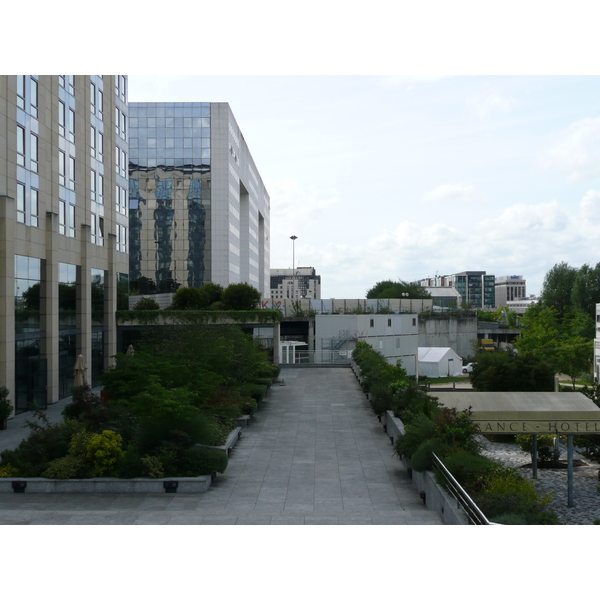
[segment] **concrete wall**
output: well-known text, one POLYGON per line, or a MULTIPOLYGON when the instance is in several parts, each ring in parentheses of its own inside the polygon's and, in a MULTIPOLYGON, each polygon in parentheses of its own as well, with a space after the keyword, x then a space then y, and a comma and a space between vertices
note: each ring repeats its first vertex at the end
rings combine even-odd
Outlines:
POLYGON ((419 329, 418 331, 419 347, 451 347, 458 355, 464 359, 473 355, 473 351, 471 341, 477 340, 478 326, 477 317, 455 317, 443 315, 432 317, 426 317, 419 314, 419 329))

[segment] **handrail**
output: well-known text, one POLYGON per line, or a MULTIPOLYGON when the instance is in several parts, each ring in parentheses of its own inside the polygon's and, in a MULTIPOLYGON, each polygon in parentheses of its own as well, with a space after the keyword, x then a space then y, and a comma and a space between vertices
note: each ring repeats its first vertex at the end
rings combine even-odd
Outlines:
POLYGON ((435 453, 432 453, 432 460, 434 468, 440 473, 446 484, 447 489, 453 497, 457 500, 458 506, 462 507, 468 517, 470 524, 481 525, 495 525, 496 523, 490 522, 478 506, 457 481, 435 453))

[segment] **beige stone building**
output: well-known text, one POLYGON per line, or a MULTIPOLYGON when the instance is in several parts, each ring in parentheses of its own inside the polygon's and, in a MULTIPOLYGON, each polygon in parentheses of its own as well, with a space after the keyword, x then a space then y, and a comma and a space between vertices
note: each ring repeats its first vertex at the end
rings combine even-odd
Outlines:
POLYGON ((17 413, 45 406, 71 394, 74 362, 80 353, 88 365, 87 378, 94 385, 117 351, 115 312, 118 306, 127 308, 128 278, 128 138, 127 76, 32 76, 10 75, 0 77, 0 384, 8 387, 17 413))

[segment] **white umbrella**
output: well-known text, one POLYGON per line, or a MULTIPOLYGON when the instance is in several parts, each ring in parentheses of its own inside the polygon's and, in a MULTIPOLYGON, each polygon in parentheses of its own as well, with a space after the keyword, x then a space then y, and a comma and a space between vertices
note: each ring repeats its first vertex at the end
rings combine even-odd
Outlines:
POLYGON ((134 354, 134 349, 132 345, 129 345, 129 346, 126 352, 126 355, 131 356, 135 355, 134 354))
POLYGON ((79 355, 74 366, 74 387, 83 387, 88 386, 87 375, 86 377, 87 366, 84 359, 82 355, 79 355))

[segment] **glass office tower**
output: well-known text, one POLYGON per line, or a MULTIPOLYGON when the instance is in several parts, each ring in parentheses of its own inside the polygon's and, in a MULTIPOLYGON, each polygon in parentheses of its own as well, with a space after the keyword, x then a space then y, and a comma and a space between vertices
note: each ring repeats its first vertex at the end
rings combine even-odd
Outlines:
POLYGON ((269 197, 227 103, 131 103, 129 107, 130 121, 129 205, 130 213, 130 280, 132 295, 169 294, 182 286, 200 287, 209 280, 222 285, 244 281, 254 286, 266 297, 269 283, 269 197))

